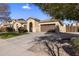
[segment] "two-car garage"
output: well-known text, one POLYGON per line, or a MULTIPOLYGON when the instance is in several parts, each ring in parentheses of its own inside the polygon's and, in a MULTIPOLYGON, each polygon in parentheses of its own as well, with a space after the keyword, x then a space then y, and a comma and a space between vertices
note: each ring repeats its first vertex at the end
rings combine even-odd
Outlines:
POLYGON ((46 32, 51 30, 55 30, 56 29, 56 25, 54 24, 41 24, 41 32, 46 32))

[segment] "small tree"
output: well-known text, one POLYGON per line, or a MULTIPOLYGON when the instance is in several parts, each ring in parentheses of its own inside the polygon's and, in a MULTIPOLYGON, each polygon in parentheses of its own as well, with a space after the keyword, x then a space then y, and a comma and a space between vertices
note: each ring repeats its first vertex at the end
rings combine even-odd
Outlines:
POLYGON ((10 20, 9 14, 10 15, 9 5, 5 3, 0 3, 0 20, 1 22, 10 20))
POLYGON ((22 27, 19 27, 18 29, 19 33, 24 33, 28 32, 26 28, 22 27))
POLYGON ((39 4, 34 4, 36 5, 44 12, 51 16, 52 17, 56 19, 58 19, 65 20, 63 19, 72 20, 79 20, 79 4, 77 3, 37 3, 39 4))
POLYGON ((14 29, 11 27, 7 27, 6 30, 8 32, 14 32, 14 29))

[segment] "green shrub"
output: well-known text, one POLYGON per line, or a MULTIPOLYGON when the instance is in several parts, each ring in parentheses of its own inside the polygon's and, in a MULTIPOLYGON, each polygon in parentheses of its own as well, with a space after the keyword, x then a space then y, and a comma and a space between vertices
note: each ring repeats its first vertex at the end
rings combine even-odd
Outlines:
POLYGON ((19 33, 24 33, 28 32, 26 28, 22 27, 19 27, 18 29, 19 33))
POLYGON ((8 32, 14 32, 14 29, 11 27, 7 27, 6 30, 8 32))
POLYGON ((71 40, 70 44, 72 45, 73 49, 74 50, 76 55, 79 55, 79 38, 71 40))

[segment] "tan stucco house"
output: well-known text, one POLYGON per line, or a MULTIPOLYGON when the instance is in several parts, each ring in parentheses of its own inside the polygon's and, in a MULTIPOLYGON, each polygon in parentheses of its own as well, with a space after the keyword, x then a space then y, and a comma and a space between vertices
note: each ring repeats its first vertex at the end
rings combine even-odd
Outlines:
POLYGON ((39 20, 40 19, 32 18, 31 17, 27 19, 27 28, 28 32, 46 32, 50 30, 52 30, 56 28, 60 31, 63 32, 67 31, 66 30, 66 29, 63 23, 60 21, 56 19, 47 20, 43 21, 39 20))
POLYGON ((40 20, 36 18, 29 17, 27 20, 13 20, 9 22, 4 23, 1 25, 0 26, 1 27, 12 27, 16 30, 14 31, 18 31, 19 26, 20 27, 23 27, 27 29, 28 32, 45 32, 55 29, 53 30, 57 30, 61 32, 79 32, 79 23, 74 25, 75 24, 68 25, 64 25, 63 22, 59 21, 61 20, 56 19, 44 20, 40 20))

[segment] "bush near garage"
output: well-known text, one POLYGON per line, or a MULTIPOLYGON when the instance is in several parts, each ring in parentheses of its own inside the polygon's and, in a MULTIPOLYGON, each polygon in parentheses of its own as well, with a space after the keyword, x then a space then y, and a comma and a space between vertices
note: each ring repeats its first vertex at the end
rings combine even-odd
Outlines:
POLYGON ((28 32, 26 28, 22 27, 19 27, 18 29, 19 33, 24 33, 28 32))

